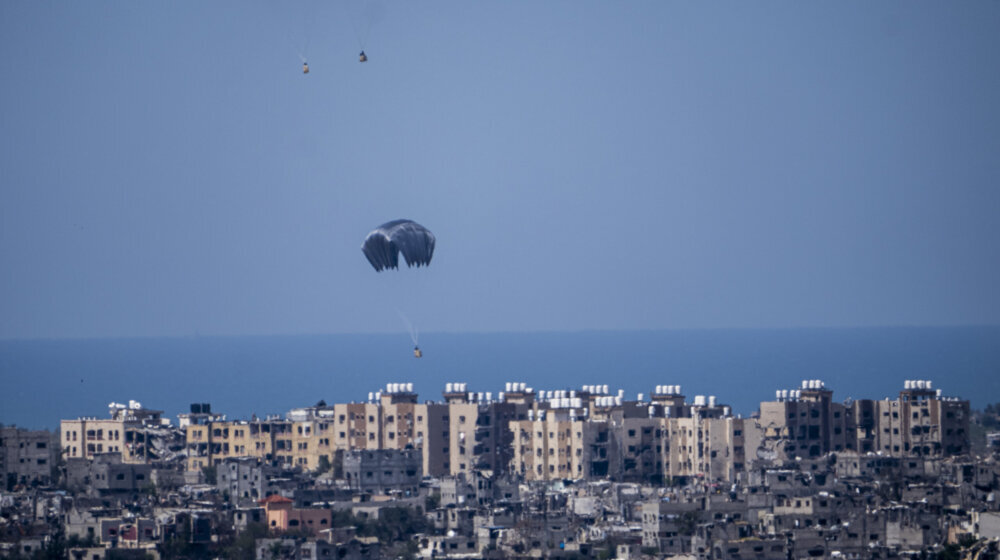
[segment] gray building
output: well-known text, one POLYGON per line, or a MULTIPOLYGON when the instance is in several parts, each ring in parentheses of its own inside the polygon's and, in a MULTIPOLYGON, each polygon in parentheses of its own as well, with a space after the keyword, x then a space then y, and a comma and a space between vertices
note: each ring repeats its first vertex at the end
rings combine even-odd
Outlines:
POLYGON ((351 489, 356 491, 376 493, 387 493, 395 491, 416 495, 422 478, 422 455, 420 450, 407 449, 403 450, 384 449, 380 450, 356 450, 345 453, 343 457, 343 474, 351 489))
POLYGON ((58 438, 46 430, 33 431, 13 426, 0 426, 0 472, 3 476, 2 488, 11 490, 15 485, 37 483, 47 484, 51 478, 51 470, 56 460, 56 454, 58 447, 58 438))
POLYGON ((66 482, 69 489, 91 495, 102 495, 132 493, 143 491, 151 487, 152 466, 147 464, 123 463, 120 454, 115 453, 96 454, 93 459, 71 458, 66 461, 66 482))
POLYGON ((276 477, 280 471, 276 468, 262 463, 258 458, 247 457, 245 458, 231 458, 223 460, 217 467, 217 474, 216 485, 220 492, 229 496, 230 501, 236 505, 246 507, 255 505, 259 500, 266 497, 272 493, 270 479, 276 477))

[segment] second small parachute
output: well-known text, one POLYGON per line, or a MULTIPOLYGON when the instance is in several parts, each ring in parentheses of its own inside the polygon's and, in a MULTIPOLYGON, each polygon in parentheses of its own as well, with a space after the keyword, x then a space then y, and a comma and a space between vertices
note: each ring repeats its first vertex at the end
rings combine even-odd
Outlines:
POLYGON ((411 220, 401 219, 388 222, 371 231, 366 237, 361 249, 370 263, 378 273, 387 268, 398 269, 399 254, 402 253, 407 266, 429 266, 433 254, 436 240, 434 235, 424 227, 411 220))

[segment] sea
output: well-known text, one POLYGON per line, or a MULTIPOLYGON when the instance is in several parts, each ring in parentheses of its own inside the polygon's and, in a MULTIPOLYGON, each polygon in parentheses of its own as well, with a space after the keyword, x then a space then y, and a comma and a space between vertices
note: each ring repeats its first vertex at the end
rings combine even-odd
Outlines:
POLYGON ((760 401, 774 400, 776 390, 800 388, 803 379, 819 379, 834 391, 834 400, 895 398, 908 379, 928 380, 946 396, 968 399, 975 409, 1000 401, 1000 326, 967 327, 667 330, 504 333, 421 333, 422 358, 416 360, 408 333, 388 334, 147 338, 0 341, 0 423, 34 429, 57 429, 60 419, 107 416, 109 402, 138 401, 143 407, 159 410, 174 421, 194 403, 210 403, 212 411, 236 420, 278 414, 319 403, 359 402, 393 382, 412 383, 421 401, 439 400, 447 382, 465 382, 468 391, 500 393, 508 382, 524 382, 535 390, 578 389, 584 384, 607 384, 612 394, 624 389, 626 400, 650 394, 658 384, 680 385, 684 396, 715 395, 719 403, 731 405, 734 413, 746 416, 758 410, 760 401))

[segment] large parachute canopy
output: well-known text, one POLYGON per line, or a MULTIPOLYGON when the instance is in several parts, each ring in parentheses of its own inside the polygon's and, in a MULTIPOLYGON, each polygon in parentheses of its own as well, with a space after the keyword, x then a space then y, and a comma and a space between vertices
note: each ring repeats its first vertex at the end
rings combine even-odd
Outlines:
POLYGON ((429 265, 432 258, 436 240, 433 234, 427 229, 411 220, 401 219, 383 224, 368 234, 362 246, 362 250, 370 263, 379 272, 387 268, 398 269, 398 254, 402 253, 408 267, 429 265))

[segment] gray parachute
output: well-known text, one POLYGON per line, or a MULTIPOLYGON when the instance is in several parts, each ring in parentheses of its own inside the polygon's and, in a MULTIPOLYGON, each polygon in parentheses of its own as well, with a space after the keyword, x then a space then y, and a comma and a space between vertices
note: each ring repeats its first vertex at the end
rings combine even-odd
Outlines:
POLYGON ((436 240, 434 235, 427 229, 411 220, 401 219, 385 223, 369 233, 361 247, 366 257, 376 271, 392 268, 398 269, 399 254, 402 253, 408 267, 429 265, 433 254, 436 240))

